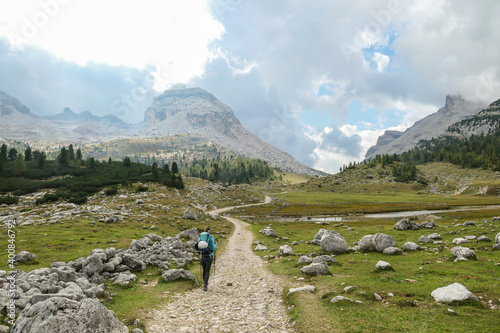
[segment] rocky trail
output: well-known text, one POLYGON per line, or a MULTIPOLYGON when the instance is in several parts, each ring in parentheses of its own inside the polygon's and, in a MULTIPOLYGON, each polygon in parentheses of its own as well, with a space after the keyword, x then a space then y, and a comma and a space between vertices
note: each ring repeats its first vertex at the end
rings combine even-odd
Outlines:
MULTIPOLYGON (((235 228, 234 233, 229 239, 225 252, 216 258, 215 275, 212 270, 207 293, 200 288, 196 288, 182 295, 178 295, 175 301, 167 304, 162 308, 150 313, 147 328, 149 333, 189 332, 295 332, 290 324, 281 297, 284 282, 268 270, 264 261, 252 252, 252 246, 253 234, 245 227, 249 225, 241 220, 229 217, 223 217, 234 224, 235 228)), ((231 209, 231 206, 208 213, 217 214, 231 209)), ((266 197, 266 204, 271 199, 266 197)))

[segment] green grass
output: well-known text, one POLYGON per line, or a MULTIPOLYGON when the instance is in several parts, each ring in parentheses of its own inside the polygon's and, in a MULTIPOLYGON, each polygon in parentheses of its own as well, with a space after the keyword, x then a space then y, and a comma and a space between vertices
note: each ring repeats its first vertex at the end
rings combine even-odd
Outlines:
MULTIPOLYGON (((214 236, 219 240, 219 254, 224 251, 229 235, 235 230, 232 224, 223 219, 213 220, 200 214, 199 221, 185 220, 180 217, 188 204, 197 201, 192 199, 190 190, 178 190, 151 183, 147 192, 138 194, 133 193, 133 188, 119 187, 117 195, 96 199, 88 204, 114 208, 120 205, 126 205, 134 216, 124 217, 123 222, 109 223, 96 222, 101 214, 83 213, 77 217, 61 218, 58 223, 20 226, 14 229, 16 233, 15 244, 17 253, 24 250, 37 254, 36 260, 26 263, 16 263, 15 268, 28 272, 37 268, 48 267, 54 262, 59 261, 66 262, 88 256, 93 249, 113 247, 118 248, 128 248, 132 239, 138 239, 151 232, 163 237, 174 236, 184 230, 195 227, 200 231, 206 225, 211 225, 214 236), (144 207, 140 208, 135 202, 138 195, 145 201, 144 207), (164 205, 170 206, 170 211, 160 209, 164 205), (156 229, 149 229, 153 224, 156 229)), ((103 299, 104 304, 130 327, 136 318, 144 322, 148 311, 172 300, 172 294, 180 294, 197 286, 190 281, 179 281, 168 283, 162 281, 160 269, 149 266, 145 271, 136 273, 139 279, 128 287, 113 286, 111 281, 106 282, 106 291, 116 294, 111 300, 103 299), (146 286, 141 281, 150 282, 154 280, 159 281, 155 286, 146 286)), ((10 270, 7 264, 8 237, 0 237, 0 270, 10 270)), ((54 211, 54 203, 37 206, 30 206, 24 209, 30 214, 39 216, 46 211, 54 211)), ((241 188, 221 191, 224 196, 231 191, 244 200, 253 200, 255 193, 241 188)), ((184 268, 192 272, 200 281, 199 261, 195 261, 184 268)), ((209 185, 208 182, 194 179, 187 179, 188 184, 195 186, 209 185)), ((224 202, 210 192, 205 196, 218 204, 224 202)), ((7 228, 2 233, 7 235, 7 228)), ((64 210, 70 208, 58 208, 64 210)))
POLYGON ((288 241, 280 240, 257 233, 269 223, 259 223, 252 225, 252 231, 271 251, 254 252, 263 257, 268 255, 269 267, 274 273, 288 277, 289 288, 312 283, 316 288, 315 294, 301 293, 284 296, 290 315, 297 323, 298 332, 489 332, 500 324, 498 311, 490 310, 485 302, 492 299, 498 306, 500 295, 500 266, 494 264, 500 262, 500 251, 492 251, 493 242, 473 242, 463 245, 474 249, 478 257, 478 261, 454 262, 450 249, 456 245, 450 243, 454 238, 466 235, 485 235, 493 240, 500 227, 499 222, 491 222, 491 217, 500 215, 498 210, 458 213, 448 213, 436 221, 439 227, 435 230, 397 231, 393 229, 394 221, 362 221, 347 223, 333 227, 301 222, 272 223, 279 237, 289 237, 288 241), (393 236, 401 249, 405 241, 417 242, 419 236, 436 232, 441 234, 444 244, 427 244, 428 251, 416 251, 397 256, 390 256, 379 253, 351 253, 336 255, 339 265, 331 265, 329 269, 330 275, 314 277, 305 277, 306 281, 296 282, 296 277, 301 277, 300 267, 296 264, 300 254, 322 255, 320 246, 303 243, 311 240, 321 227, 340 232, 351 246, 366 234, 385 233, 393 236), (468 302, 464 304, 437 305, 430 294, 435 289, 459 281, 480 298, 480 302, 468 302), (282 258, 278 256, 278 246, 298 240, 300 244, 292 246, 296 255, 282 258), (395 272, 375 272, 375 265, 378 260, 385 260, 393 266, 395 272), (330 300, 338 294, 363 302, 363 304, 349 303, 330 304, 330 300), (460 224, 468 220, 476 221, 476 226, 465 227, 460 224), (374 292, 382 296, 384 303, 375 301, 374 292), (344 293, 345 286, 357 287, 344 293), (455 309, 457 316, 448 312, 448 308, 455 309), (354 227, 354 231, 348 231, 344 226, 354 227), (406 279, 416 280, 416 283, 405 282, 406 279))

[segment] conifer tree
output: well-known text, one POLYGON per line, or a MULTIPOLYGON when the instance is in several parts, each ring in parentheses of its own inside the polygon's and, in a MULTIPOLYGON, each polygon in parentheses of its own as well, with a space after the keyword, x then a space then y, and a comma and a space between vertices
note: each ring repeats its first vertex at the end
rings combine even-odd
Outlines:
POLYGON ((24 156, 25 161, 31 161, 32 159, 32 151, 30 147, 29 146, 25 149, 24 156))

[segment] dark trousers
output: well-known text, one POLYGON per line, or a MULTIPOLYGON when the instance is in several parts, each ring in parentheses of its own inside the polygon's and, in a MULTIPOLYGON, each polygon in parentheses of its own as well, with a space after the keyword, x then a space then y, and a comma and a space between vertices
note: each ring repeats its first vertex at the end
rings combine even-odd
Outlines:
POLYGON ((203 268, 203 274, 202 279, 203 277, 204 286, 208 286, 208 283, 210 271, 213 259, 214 258, 208 255, 202 255, 201 260, 202 270, 203 268))

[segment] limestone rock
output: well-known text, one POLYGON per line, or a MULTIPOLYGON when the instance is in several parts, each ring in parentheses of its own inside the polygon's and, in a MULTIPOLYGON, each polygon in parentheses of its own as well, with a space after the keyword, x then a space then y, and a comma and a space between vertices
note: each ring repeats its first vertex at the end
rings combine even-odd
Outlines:
POLYGON ((287 295, 292 294, 290 293, 303 292, 313 292, 315 291, 315 287, 311 285, 306 285, 306 286, 294 288, 290 288, 290 289, 287 295))
POLYGON ((269 249, 265 246, 261 244, 258 244, 255 248, 254 250, 257 251, 264 251, 269 249))
POLYGON ((381 260, 376 263, 376 270, 381 271, 394 271, 394 270, 391 265, 388 262, 382 261, 381 260))
POLYGON ((420 226, 416 223, 411 221, 407 218, 405 218, 399 221, 394 225, 394 229, 402 231, 409 230, 419 230, 420 228, 420 226))
POLYGON ((484 235, 482 235, 478 237, 477 240, 478 241, 491 242, 491 238, 490 240, 487 236, 484 235))
POLYGON ((456 245, 460 244, 469 243, 469 240, 466 239, 462 237, 458 238, 456 238, 452 240, 453 245, 454 244, 458 244, 456 245))
POLYGON ((288 245, 281 245, 279 249, 279 254, 282 255, 293 255, 294 253, 293 249, 288 245))
POLYGON ((500 242, 500 231, 495 237, 495 244, 499 244, 500 242))
POLYGON ((338 263, 338 262, 333 256, 325 255, 322 255, 315 257, 312 262, 315 263, 323 263, 327 265, 328 265, 331 263, 338 263))
POLYGON ((35 260, 36 256, 36 255, 28 251, 22 251, 20 252, 14 256, 14 261, 17 262, 23 262, 35 260))
POLYGON ((186 208, 186 209, 183 213, 182 217, 185 219, 196 220, 198 220, 198 215, 194 211, 189 208, 186 208))
POLYGON ((66 298, 54 297, 47 300, 40 302, 21 312, 12 329, 11 333, 51 333, 55 332, 62 333, 128 333, 128 328, 120 322, 114 313, 102 305, 98 300, 92 299, 85 299, 80 302, 74 301, 66 298))
POLYGON ((397 255, 402 253, 401 249, 400 249, 396 247, 389 247, 383 250, 383 254, 392 255, 397 255))
POLYGON ((337 296, 333 297, 330 301, 331 304, 336 303, 342 301, 355 302, 351 299, 343 296, 338 295, 340 296, 337 296))
POLYGON ((349 251, 349 247, 346 241, 342 235, 335 231, 327 231, 322 235, 320 243, 322 251, 328 252, 339 253, 344 253, 349 251))
POLYGON ((301 267, 301 272, 305 275, 327 275, 328 273, 328 265, 327 265, 323 263, 311 263, 311 264, 302 268, 301 267))
POLYGON ((137 275, 134 274, 129 271, 125 272, 121 272, 115 279, 113 283, 113 284, 117 284, 122 286, 127 285, 129 284, 131 280, 135 280, 137 279, 137 275))
POLYGON ((297 264, 309 264, 313 262, 313 259, 307 256, 301 256, 298 261, 297 264))
POLYGON ((197 228, 193 228, 185 230, 184 230, 176 236, 181 237, 189 237, 190 241, 193 242, 197 242, 199 235, 197 228))
POLYGON ((389 247, 395 247, 395 241, 392 236, 381 233, 378 233, 374 235, 369 235, 363 236, 359 243, 359 244, 364 251, 372 251, 383 252, 383 250, 389 247))
POLYGON ((420 246, 417 244, 413 242, 407 242, 403 244, 403 249, 406 251, 415 251, 420 250, 420 246))
POLYGON ((444 302, 463 301, 471 299, 472 300, 478 301, 477 297, 472 294, 466 287, 459 283, 454 283, 445 287, 438 288, 431 293, 431 295, 435 300, 437 302, 444 302))
POLYGON ((429 235, 428 238, 432 240, 438 240, 442 239, 441 235, 437 233, 433 233, 429 235))
POLYGON ((476 255, 474 251, 469 248, 465 247, 458 246, 451 249, 452 254, 456 257, 455 261, 472 260, 476 260, 476 255))
POLYGON ((168 282, 180 279, 186 279, 194 281, 195 283, 199 285, 198 281, 194 275, 190 272, 187 271, 183 269, 169 269, 171 270, 163 271, 162 276, 163 280, 168 282))
POLYGON ((90 277, 94 275, 96 273, 100 274, 103 270, 103 263, 100 256, 97 254, 92 254, 87 258, 86 262, 83 266, 83 271, 90 277))
POLYGON ((418 242, 421 243, 433 243, 433 241, 428 237, 423 235, 419 237, 418 242))

